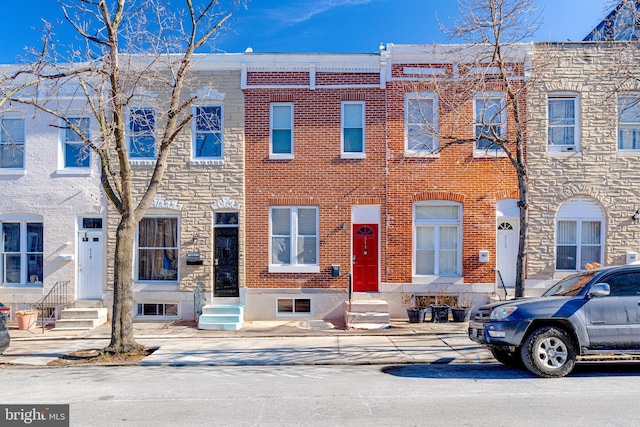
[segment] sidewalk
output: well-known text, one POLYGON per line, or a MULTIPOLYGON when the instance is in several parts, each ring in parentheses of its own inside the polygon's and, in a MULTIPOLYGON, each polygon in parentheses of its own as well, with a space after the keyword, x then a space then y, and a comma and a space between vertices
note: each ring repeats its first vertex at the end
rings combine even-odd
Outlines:
MULTIPOLYGON (((390 328, 379 330, 338 329, 325 322, 324 321, 245 322, 241 331, 212 331, 196 329, 194 322, 160 322, 134 323, 134 335, 137 341, 147 347, 157 347, 156 351, 137 364, 144 366, 173 366, 196 365, 218 366, 241 365, 308 365, 331 364, 394 364, 417 363, 478 363, 494 361, 488 351, 469 340, 466 334, 467 323, 422 323, 392 322, 390 328)), ((110 338, 110 325, 106 324, 91 331, 60 331, 35 328, 29 331, 19 330, 10 324, 11 345, 0 358, 0 364, 18 366, 44 366, 63 355, 82 349, 96 349, 106 347, 110 338)))

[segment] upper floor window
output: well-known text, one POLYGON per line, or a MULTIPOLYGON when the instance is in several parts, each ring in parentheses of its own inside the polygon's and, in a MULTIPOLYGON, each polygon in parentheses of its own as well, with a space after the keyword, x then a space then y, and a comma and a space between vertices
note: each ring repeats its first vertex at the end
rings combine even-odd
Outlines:
MULTIPOLYGON (((78 134, 73 128, 63 123, 63 156, 65 168, 89 168, 90 164, 90 149, 78 134)), ((84 135, 89 137, 90 121, 88 117, 69 117, 68 120, 84 135)))
POLYGON ((506 138, 506 105, 505 98, 502 96, 483 94, 474 98, 474 114, 475 126, 476 152, 495 154, 502 151, 501 147, 496 141, 506 138))
POLYGON ((133 108, 129 110, 128 130, 129 132, 129 154, 131 159, 141 160, 146 159, 151 159, 155 160, 156 152, 156 142, 155 133, 156 129, 155 122, 156 118, 154 108, 133 108))
POLYGON ((223 115, 221 106, 200 106, 195 108, 194 135, 193 157, 196 159, 218 159, 222 158, 223 144, 223 115))
POLYGON ((21 220, 15 219, 0 222, 2 229, 2 240, 0 270, 3 284, 15 284, 38 283, 43 284, 43 225, 42 221, 26 220, 21 220))
POLYGON ((270 219, 270 251, 271 255, 269 271, 274 272, 318 272, 319 267, 318 260, 319 241, 318 228, 318 208, 305 206, 292 207, 272 207, 270 219))
POLYGON ((639 107, 640 98, 640 94, 626 94, 618 96, 618 150, 640 150, 640 105, 639 107))
POLYGON ((437 95, 428 93, 409 93, 405 95, 405 148, 408 153, 435 153, 438 148, 438 137, 437 95))
POLYGON ((575 95, 554 95, 548 97, 548 143, 550 151, 564 151, 569 152, 574 151, 578 151, 579 141, 579 122, 578 97, 575 95))
POLYGON ((365 158, 365 103, 362 101, 343 101, 341 105, 342 113, 341 127, 342 131, 342 150, 341 157, 346 158, 365 158))
POLYGON ((176 281, 178 277, 178 266, 179 262, 178 245, 178 217, 154 217, 150 216, 142 219, 138 225, 137 254, 137 279, 141 281, 176 281))
POLYGON ((414 271, 416 275, 459 275, 461 262, 461 205, 457 203, 441 201, 417 203, 414 207, 414 271))
POLYGON ((15 169, 24 169, 25 124, 24 118, 18 118, 2 117, 0 120, 0 168, 15 169))
POLYGON ((293 158, 293 103, 272 103, 270 107, 271 111, 270 118, 270 158, 275 158, 288 159, 293 158))

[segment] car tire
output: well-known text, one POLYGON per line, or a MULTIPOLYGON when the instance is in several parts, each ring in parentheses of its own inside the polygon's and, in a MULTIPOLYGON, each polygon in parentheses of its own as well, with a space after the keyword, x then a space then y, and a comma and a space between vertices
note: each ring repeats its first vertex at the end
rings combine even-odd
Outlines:
POLYGON ((521 349, 521 356, 524 366, 533 373, 541 377, 552 378, 557 378, 564 377, 572 371, 575 365, 576 357, 574 346, 570 337, 565 331, 559 328, 547 326, 548 327, 542 327, 534 331, 525 339, 524 344, 521 349))
POLYGON ((490 350, 494 358, 500 363, 510 368, 515 368, 522 369, 524 366, 521 355, 519 349, 516 349, 516 351, 510 351, 505 349, 492 347, 491 346, 490 350))

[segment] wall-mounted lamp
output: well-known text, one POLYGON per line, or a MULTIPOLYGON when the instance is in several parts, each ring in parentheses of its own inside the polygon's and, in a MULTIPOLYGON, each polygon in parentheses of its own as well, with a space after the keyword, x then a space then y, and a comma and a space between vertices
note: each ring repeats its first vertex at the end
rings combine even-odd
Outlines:
POLYGON ((198 238, 199 238, 197 234, 195 235, 193 235, 192 239, 192 243, 195 244, 199 243, 198 242, 198 238))
POLYGON ((640 208, 638 209, 637 209, 635 213, 632 215, 631 219, 634 221, 638 221, 640 218, 640 208))

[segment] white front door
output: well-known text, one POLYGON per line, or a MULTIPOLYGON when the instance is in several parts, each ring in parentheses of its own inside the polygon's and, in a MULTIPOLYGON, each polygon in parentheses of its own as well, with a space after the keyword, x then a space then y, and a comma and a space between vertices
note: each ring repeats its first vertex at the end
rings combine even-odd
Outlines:
MULTIPOLYGON (((514 287, 516 278, 516 266, 518 249, 519 227, 519 221, 514 218, 498 218, 497 230, 496 266, 506 287, 514 287)), ((500 288, 501 284, 498 280, 498 285, 500 288)))
POLYGON ((90 300, 93 299, 101 299, 102 295, 103 275, 103 235, 102 231, 80 231, 78 235, 78 299, 90 300))

